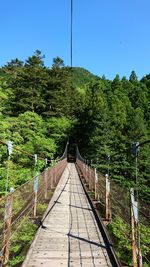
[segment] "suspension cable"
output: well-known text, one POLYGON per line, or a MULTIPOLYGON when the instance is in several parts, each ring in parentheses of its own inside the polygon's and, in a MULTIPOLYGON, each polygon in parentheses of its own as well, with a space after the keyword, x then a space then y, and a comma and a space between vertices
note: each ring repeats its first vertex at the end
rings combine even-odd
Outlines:
POLYGON ((71 19, 70 24, 71 22, 70 28, 70 32, 71 36, 70 37, 70 50, 71 64, 71 68, 72 70, 73 60, 73 0, 71 0, 71 19))

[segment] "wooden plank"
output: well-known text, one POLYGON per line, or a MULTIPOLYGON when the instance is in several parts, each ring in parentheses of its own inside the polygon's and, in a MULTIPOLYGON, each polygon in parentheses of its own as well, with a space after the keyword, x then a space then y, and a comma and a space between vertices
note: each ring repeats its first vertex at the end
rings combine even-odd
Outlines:
POLYGON ((74 164, 69 163, 66 168, 62 176, 52 199, 50 202, 48 209, 52 207, 55 202, 54 206, 44 221, 44 226, 47 228, 40 228, 37 233, 24 262, 22 266, 25 267, 37 266, 52 267, 66 266, 75 267, 81 266, 86 267, 110 267, 112 266, 108 257, 106 248, 102 237, 95 220, 93 213, 86 197, 74 164))

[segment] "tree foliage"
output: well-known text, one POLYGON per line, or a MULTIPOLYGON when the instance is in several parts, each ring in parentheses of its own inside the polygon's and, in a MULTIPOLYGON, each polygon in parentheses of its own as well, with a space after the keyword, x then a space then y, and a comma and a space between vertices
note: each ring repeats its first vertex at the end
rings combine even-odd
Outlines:
MULTIPOLYGON (((32 155, 37 154, 42 157, 52 159, 61 156, 66 143, 69 139, 74 141, 78 144, 81 155, 85 158, 98 163, 97 166, 101 172, 106 173, 108 169, 108 155, 110 155, 110 178, 130 187, 135 184, 135 159, 131 154, 131 144, 134 142, 140 142, 150 139, 150 73, 139 81, 135 72, 133 70, 128 80, 125 76, 121 79, 118 74, 112 81, 105 78, 95 76, 82 68, 72 68, 65 66, 63 59, 59 57, 54 58, 51 68, 44 65, 44 55, 37 49, 34 54, 29 57, 23 62, 18 59, 12 60, 0 69, 0 140, 5 141, 11 140, 16 146, 32 155)), ((34 174, 34 162, 33 158, 14 150, 9 163, 6 147, 1 145, 0 154, 0 195, 5 194, 6 171, 9 164, 9 187, 16 187, 30 179, 34 174)), ((140 197, 144 198, 148 201, 150 193, 150 157, 149 152, 150 148, 150 144, 148 143, 141 147, 138 159, 138 172, 140 197)), ((129 253, 130 246, 122 234, 130 230, 126 228, 118 218, 111 227, 112 232, 115 234, 117 246, 120 247, 119 254, 123 261, 126 261, 126 256, 124 252, 129 253), (118 225, 122 225, 122 233, 118 231, 118 225)), ((14 254, 19 258, 11 259, 12 267, 23 260, 17 255, 20 247, 17 243, 14 247, 14 254)), ((44 168, 44 161, 38 160, 37 169, 40 170, 44 168)), ((128 263, 131 264, 130 255, 128 255, 128 263)), ((27 240, 22 240, 25 244, 27 240)))
MULTIPOLYGON (((23 149, 27 149, 31 153, 37 153, 52 158, 60 153, 69 137, 75 139, 83 156, 90 159, 99 158, 99 167, 104 173, 107 169, 107 165, 106 158, 108 153, 111 157, 111 177, 118 180, 121 176, 132 184, 135 181, 134 160, 131 155, 131 151, 130 147, 132 143, 137 141, 141 142, 149 138, 150 124, 150 75, 145 76, 140 82, 138 79, 134 70, 132 71, 129 80, 124 76, 121 80, 118 74, 113 81, 108 80, 104 77, 100 78, 81 68, 70 68, 65 66, 64 62, 61 58, 57 57, 53 59, 52 67, 49 68, 44 65, 44 55, 37 49, 34 54, 28 58, 23 62, 16 58, 0 69, 0 98, 1 102, 0 111, 0 123, 1 127, 0 138, 3 140, 11 139, 14 143, 23 149)), ((139 160, 139 177, 144 189, 148 185, 149 181, 148 174, 149 159, 148 154, 149 144, 146 147, 141 149, 139 160)), ((27 168, 34 163, 23 155, 19 160, 17 156, 13 155, 14 164, 27 168)), ((7 156, 2 156, 1 167, 5 168, 7 156)), ((5 154, 3 148, 1 154, 5 154)))

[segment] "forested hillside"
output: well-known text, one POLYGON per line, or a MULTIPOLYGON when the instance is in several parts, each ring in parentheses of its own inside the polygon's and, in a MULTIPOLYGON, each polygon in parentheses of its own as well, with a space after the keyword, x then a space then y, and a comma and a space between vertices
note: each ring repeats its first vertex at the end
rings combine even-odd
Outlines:
MULTIPOLYGON (((127 186, 135 183, 135 160, 131 153, 131 144, 134 142, 141 142, 150 139, 150 75, 145 76, 139 81, 133 70, 129 78, 116 76, 112 82, 104 77, 98 77, 81 68, 72 68, 65 66, 63 60, 58 57, 54 59, 51 67, 44 66, 44 56, 38 50, 24 62, 17 59, 13 60, 0 68, 0 140, 5 142, 9 140, 13 141, 15 146, 32 154, 37 154, 42 157, 52 159, 61 156, 68 138, 74 138, 78 144, 82 156, 89 160, 91 159, 98 163, 98 167, 101 172, 106 173, 108 164, 107 159, 110 154, 110 177, 127 186)), ((9 175, 9 186, 17 186, 25 182, 33 176, 33 159, 24 154, 15 151, 11 157, 9 175)), ((141 194, 147 199, 150 192, 149 186, 150 180, 150 145, 148 143, 141 147, 138 159, 138 172, 141 194)), ((2 196, 5 190, 6 171, 8 155, 5 146, 1 145, 0 154, 0 191, 2 196)), ((43 168, 45 162, 38 160, 38 166, 39 170, 43 168)))

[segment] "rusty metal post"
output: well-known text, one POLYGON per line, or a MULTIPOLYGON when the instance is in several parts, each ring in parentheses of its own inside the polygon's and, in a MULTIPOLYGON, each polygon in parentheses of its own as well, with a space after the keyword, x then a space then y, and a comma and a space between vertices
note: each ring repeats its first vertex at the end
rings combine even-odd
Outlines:
MULTIPOLYGON (((56 188, 57 180, 57 173, 56 164, 56 160, 54 160, 54 183, 56 188)), ((61 166, 60 167, 61 169, 61 166)))
POLYGON ((37 197, 38 189, 39 175, 37 175, 34 179, 34 203, 33 214, 33 218, 36 218, 37 202, 37 197))
POLYGON ((107 220, 111 220, 111 212, 110 197, 110 183, 108 174, 106 174, 105 178, 106 176, 106 218, 107 220))
POLYGON ((33 218, 37 218, 36 217, 37 203, 37 192, 34 192, 34 203, 33 214, 33 218))
POLYGON ((133 267, 137 267, 137 263, 136 250, 137 250, 135 236, 135 227, 134 220, 133 209, 131 206, 131 221, 132 235, 132 253, 133 257, 132 255, 133 259, 133 267))
POLYGON ((85 168, 85 179, 87 184, 88 180, 88 176, 87 169, 88 168, 87 164, 87 160, 86 159, 85 168))
POLYGON ((9 257, 10 251, 10 247, 11 231, 11 221, 12 215, 13 199, 13 195, 14 189, 12 188, 10 188, 10 193, 7 197, 6 200, 5 209, 4 224, 5 228, 4 226, 3 244, 3 261, 6 267, 8 266, 9 257))
POLYGON ((54 160, 52 160, 52 164, 51 175, 51 189, 55 188, 54 187, 54 160))
POLYGON ((91 174, 90 165, 88 165, 88 180, 89 188, 90 190, 90 186, 91 174))
POLYGON ((50 172, 51 180, 51 189, 53 189, 53 169, 51 169, 51 174, 50 172))
MULTIPOLYGON (((93 184, 92 173, 92 166, 93 160, 91 158, 90 165, 90 172, 91 176, 90 174, 91 186, 91 191, 95 190, 95 188, 93 188, 93 184)), ((94 187, 95 187, 95 186, 94 185, 94 187)))
POLYGON ((45 170, 44 174, 45 186, 45 196, 44 194, 45 200, 47 199, 48 185, 48 175, 47 162, 47 158, 45 158, 45 170))
POLYGON ((130 191, 131 199, 131 221, 132 237, 132 249, 133 263, 133 267, 137 267, 137 248, 135 234, 136 234, 135 223, 134 210, 133 206, 134 208, 134 190, 133 187, 130 191))
POLYGON ((91 173, 91 169, 89 165, 89 189, 92 190, 92 186, 91 179, 92 181, 91 173))
POLYGON ((48 174, 47 176, 48 169, 45 169, 44 175, 45 183, 45 201, 47 199, 48 187, 48 176, 47 178, 48 174))
POLYGON ((89 165, 89 160, 87 158, 86 165, 86 181, 88 185, 89 188, 89 168, 88 163, 89 165))
POLYGON ((97 192, 97 186, 98 180, 98 176, 96 168, 95 169, 95 201, 98 197, 97 192))
POLYGON ((135 202, 134 190, 133 187, 130 191, 131 197, 131 218, 132 236, 132 246, 133 262, 133 266, 136 267, 142 267, 143 265, 142 261, 142 257, 140 243, 140 227, 138 205, 138 198, 135 202))

